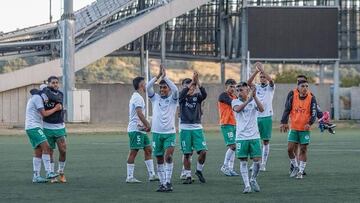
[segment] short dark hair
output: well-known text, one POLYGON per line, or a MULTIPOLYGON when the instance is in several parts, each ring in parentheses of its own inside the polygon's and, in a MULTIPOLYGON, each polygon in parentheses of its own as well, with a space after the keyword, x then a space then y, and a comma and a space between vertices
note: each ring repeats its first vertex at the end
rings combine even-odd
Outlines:
POLYGON ((298 74, 297 79, 300 78, 304 78, 305 80, 309 80, 308 79, 305 75, 299 75, 298 74))
POLYGON ((237 88, 242 87, 246 87, 249 85, 245 82, 241 82, 236 86, 237 88))
POLYGON ((186 84, 187 85, 191 83, 192 81, 192 79, 188 78, 184 78, 186 79, 183 79, 181 84, 184 85, 186 84))
POLYGON ((168 85, 164 79, 162 79, 159 83, 159 85, 164 85, 164 84, 168 86, 168 85))
POLYGON ((300 85, 304 83, 308 83, 308 81, 306 80, 300 80, 300 82, 299 80, 297 84, 300 85))
POLYGON ((133 86, 135 90, 138 90, 139 88, 140 83, 143 81, 144 81, 144 77, 138 76, 140 77, 137 77, 133 79, 133 86))
POLYGON ((235 85, 236 83, 237 82, 233 79, 227 79, 225 82, 225 84, 226 86, 231 85, 235 85))
POLYGON ((58 80, 59 82, 59 78, 56 76, 50 76, 47 81, 49 83, 53 80, 58 80))

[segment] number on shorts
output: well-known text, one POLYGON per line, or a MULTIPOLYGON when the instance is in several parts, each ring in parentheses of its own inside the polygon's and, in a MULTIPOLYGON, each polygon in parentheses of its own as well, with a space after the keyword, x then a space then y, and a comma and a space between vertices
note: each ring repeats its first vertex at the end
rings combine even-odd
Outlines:
POLYGON ((43 131, 40 129, 39 128, 38 132, 40 135, 44 135, 43 131))
POLYGON ((137 144, 141 144, 141 139, 140 135, 137 135, 137 144))
POLYGON ((229 138, 233 138, 234 135, 233 132, 229 132, 227 133, 229 138))

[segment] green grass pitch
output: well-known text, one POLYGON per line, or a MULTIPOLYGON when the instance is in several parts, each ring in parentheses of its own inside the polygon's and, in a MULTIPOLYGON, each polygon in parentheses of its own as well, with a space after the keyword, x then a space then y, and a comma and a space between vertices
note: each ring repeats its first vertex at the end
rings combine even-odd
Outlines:
MULTIPOLYGON (((203 175, 207 178, 207 184, 200 184, 197 180, 191 185, 182 185, 179 176, 181 168, 181 154, 178 145, 175 154, 175 161, 173 177, 174 193, 156 193, 157 182, 148 183, 142 150, 136 161, 135 176, 144 182, 140 184, 126 184, 126 159, 128 151, 128 141, 126 133, 107 133, 75 135, 71 133, 68 137, 68 158, 66 168, 68 184, 32 184, 32 150, 26 136, 0 136, 0 202, 171 202, 293 202, 360 202, 360 137, 359 130, 348 130, 338 129, 336 135, 320 134, 316 128, 312 134, 306 170, 308 174, 303 180, 292 179, 288 178, 289 162, 287 156, 287 135, 274 132, 270 148, 271 152, 266 172, 260 173, 258 179, 261 189, 261 193, 242 194, 243 186, 241 177, 225 177, 220 171, 226 149, 222 138, 217 131, 206 132, 209 149, 203 175)), ((236 161, 236 169, 239 173, 239 160, 236 161)), ((196 163, 194 158, 193 167, 196 163)))

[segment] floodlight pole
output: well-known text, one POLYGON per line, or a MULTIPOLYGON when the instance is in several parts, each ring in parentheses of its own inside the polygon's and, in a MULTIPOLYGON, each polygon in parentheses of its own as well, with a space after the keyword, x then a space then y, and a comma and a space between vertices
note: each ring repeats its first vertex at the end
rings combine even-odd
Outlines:
POLYGON ((220 30, 220 74, 221 78, 220 80, 221 84, 224 84, 225 82, 225 21, 224 23, 225 14, 224 1, 219 1, 219 12, 220 18, 219 22, 220 30))
MULTIPOLYGON (((339 60, 341 59, 337 59, 334 65, 333 81, 334 80, 333 98, 334 117, 334 120, 339 120, 340 118, 340 104, 339 83, 340 83, 339 76, 339 66, 340 68, 339 60)), ((335 0, 335 3, 338 8, 338 12, 339 14, 340 6, 340 2, 339 0, 335 0)), ((340 57, 340 52, 339 55, 340 57)))
POLYGON ((247 62, 248 44, 248 33, 247 6, 247 0, 243 0, 242 3, 243 1, 241 16, 241 81, 245 81, 249 78, 247 78, 248 74, 247 67, 247 62))
POLYGON ((164 24, 162 24, 160 28, 161 28, 161 64, 164 65, 165 65, 166 55, 166 26, 165 22, 164 24))
POLYGON ((61 60, 61 65, 63 72, 63 77, 62 82, 63 80, 64 100, 64 106, 66 110, 66 118, 65 118, 67 122, 72 122, 74 117, 73 114, 73 97, 72 92, 75 88, 75 67, 74 69, 75 64, 74 60, 75 48, 75 19, 73 11, 73 0, 64 0, 64 12, 61 18, 61 35, 62 39, 61 60))
POLYGON ((334 85, 333 98, 334 116, 334 120, 339 120, 340 118, 340 104, 339 85, 340 82, 339 77, 339 61, 338 59, 335 63, 334 68, 334 85))
MULTIPOLYGON (((149 81, 150 76, 149 65, 149 59, 148 50, 146 50, 145 55, 145 79, 147 84, 149 81)), ((146 90, 146 101, 145 99, 146 103, 146 118, 149 122, 149 102, 148 93, 146 90)))

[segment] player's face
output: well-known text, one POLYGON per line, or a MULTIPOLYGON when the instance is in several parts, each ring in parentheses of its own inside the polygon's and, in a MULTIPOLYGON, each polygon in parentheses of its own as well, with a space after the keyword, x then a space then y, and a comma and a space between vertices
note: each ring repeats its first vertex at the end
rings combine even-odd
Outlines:
POLYGON ((193 95, 195 91, 195 86, 193 85, 188 84, 187 86, 189 89, 188 93, 186 94, 190 95, 193 95))
POLYGON ((236 94, 236 85, 234 84, 229 84, 231 85, 227 85, 226 88, 226 92, 228 92, 230 94, 236 94))
POLYGON ((249 91, 249 87, 247 86, 238 86, 237 88, 238 96, 241 98, 246 99, 248 97, 249 91))
POLYGON ((260 83, 263 84, 267 84, 268 82, 268 81, 263 73, 260 73, 260 83))
POLYGON ((163 96, 168 96, 168 95, 170 91, 169 86, 168 88, 167 84, 162 84, 159 86, 160 90, 160 95, 163 96))
POLYGON ((50 87, 56 90, 60 89, 59 88, 59 80, 55 79, 52 79, 48 85, 50 87))
POLYGON ((299 85, 298 84, 298 88, 301 95, 307 95, 309 87, 309 84, 307 83, 303 83, 299 85))

